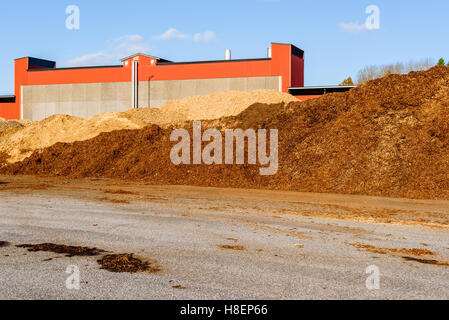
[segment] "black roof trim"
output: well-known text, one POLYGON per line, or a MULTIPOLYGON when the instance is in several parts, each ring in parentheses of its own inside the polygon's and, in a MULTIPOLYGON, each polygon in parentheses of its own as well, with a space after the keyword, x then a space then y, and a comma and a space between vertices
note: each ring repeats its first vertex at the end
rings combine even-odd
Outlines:
POLYGON ((49 68, 55 68, 56 64, 56 62, 48 60, 41 59, 30 57, 28 58, 28 67, 32 67, 49 68))
POLYGON ((317 87, 303 87, 289 88, 289 93, 295 96, 316 95, 323 95, 329 93, 346 92, 354 88, 356 88, 356 86, 321 86, 317 87))
POLYGON ((292 54, 295 56, 299 57, 300 59, 304 59, 304 51, 301 49, 293 45, 291 45, 292 50, 292 54))
POLYGON ((114 68, 123 68, 123 65, 112 65, 108 66, 98 66, 78 67, 73 67, 57 68, 53 68, 33 69, 28 69, 29 72, 51 71, 70 70, 90 69, 95 69, 114 68))
POLYGON ((35 60, 43 62, 51 62, 56 63, 56 62, 51 60, 38 58, 33 57, 29 56, 24 56, 26 57, 22 57, 20 58, 14 59, 14 61, 26 58, 35 60))
POLYGON ((200 61, 180 62, 158 62, 158 66, 176 65, 189 64, 199 64, 218 63, 223 63, 238 62, 242 62, 261 61, 268 61, 272 59, 270 58, 256 58, 254 59, 245 59, 225 60, 220 60, 200 61))
POLYGON ((13 95, 3 95, 5 96, 0 96, 0 103, 14 103, 15 101, 15 96, 13 95))

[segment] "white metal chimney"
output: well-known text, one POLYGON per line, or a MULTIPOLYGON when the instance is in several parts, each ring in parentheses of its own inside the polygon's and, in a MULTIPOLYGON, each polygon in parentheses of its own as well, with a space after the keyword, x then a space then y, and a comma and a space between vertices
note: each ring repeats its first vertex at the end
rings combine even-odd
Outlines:
POLYGON ((228 48, 225 52, 225 60, 231 60, 231 50, 229 49, 228 48))
POLYGON ((267 48, 267 56, 268 58, 272 58, 272 51, 271 47, 269 48, 267 48))

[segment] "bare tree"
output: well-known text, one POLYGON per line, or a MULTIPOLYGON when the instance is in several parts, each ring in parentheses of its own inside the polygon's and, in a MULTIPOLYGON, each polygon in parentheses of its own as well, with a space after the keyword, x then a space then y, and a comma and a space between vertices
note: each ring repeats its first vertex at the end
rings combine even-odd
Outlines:
POLYGON ((368 66, 362 69, 358 72, 357 81, 359 85, 372 80, 380 78, 392 74, 406 74, 412 71, 418 71, 427 70, 435 65, 434 59, 429 58, 418 61, 411 61, 407 63, 403 63, 399 62, 394 64, 384 65, 374 65, 368 66))

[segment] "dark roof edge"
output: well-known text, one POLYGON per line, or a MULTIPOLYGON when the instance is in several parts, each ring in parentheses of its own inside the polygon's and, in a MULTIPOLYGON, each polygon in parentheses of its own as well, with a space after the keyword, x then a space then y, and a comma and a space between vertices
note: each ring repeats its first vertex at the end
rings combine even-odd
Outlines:
POLYGON ((218 63, 222 63, 239 62, 243 62, 262 61, 268 61, 272 59, 270 58, 255 58, 251 59, 244 59, 224 60, 219 60, 199 61, 179 62, 160 62, 156 65, 161 66, 173 65, 190 64, 199 64, 218 63))
POLYGON ((26 58, 33 59, 41 61, 56 63, 55 61, 46 59, 37 58, 29 56, 27 56, 23 57, 14 59, 14 61, 26 58))
POLYGON ((14 103, 16 99, 15 95, 0 95, 0 103, 14 103))
POLYGON ((131 55, 121 59, 122 62, 124 62, 124 61, 137 56, 144 56, 150 58, 152 58, 158 60, 162 62, 170 62, 172 61, 168 60, 155 56, 149 55, 150 54, 141 53, 137 53, 132 55, 131 55))
POLYGON ((113 68, 123 68, 123 65, 112 65, 108 66, 97 66, 77 67, 72 67, 56 68, 52 68, 32 69, 28 69, 28 72, 33 72, 48 71, 52 71, 71 70, 92 69, 96 69, 113 68))
POLYGON ((322 87, 305 87, 289 88, 289 93, 295 96, 303 96, 307 95, 314 96, 318 96, 323 95, 328 93, 332 93, 347 92, 354 88, 356 88, 356 86, 330 86, 326 87, 320 86, 322 87))
POLYGON ((358 86, 310 86, 306 87, 292 87, 288 89, 300 90, 315 89, 335 89, 342 88, 355 88, 358 86))

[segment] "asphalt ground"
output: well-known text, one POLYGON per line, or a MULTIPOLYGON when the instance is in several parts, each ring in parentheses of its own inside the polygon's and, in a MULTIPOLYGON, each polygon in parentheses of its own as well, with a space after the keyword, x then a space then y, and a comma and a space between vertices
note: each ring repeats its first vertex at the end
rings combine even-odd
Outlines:
POLYGON ((0 299, 449 299, 449 201, 395 199, 355 196, 249 190, 147 185, 143 183, 93 179, 87 180, 73 180, 27 177, 0 177, 0 241, 7 242, 0 246, 0 299), (113 253, 131 253, 151 260, 162 269, 157 273, 117 273, 101 269, 97 261, 102 256, 72 257, 50 252, 31 252, 16 245, 42 243, 94 247, 113 253), (70 265, 79 269, 80 289, 67 289, 66 280, 72 275, 65 272, 70 265), (379 271, 379 289, 366 285, 374 274, 366 272, 369 267, 379 271))

